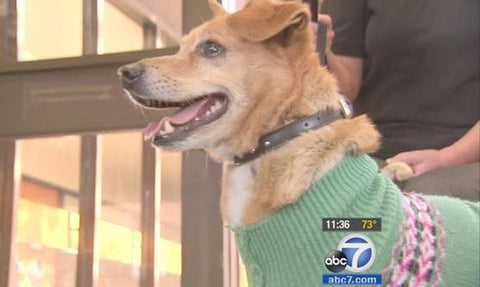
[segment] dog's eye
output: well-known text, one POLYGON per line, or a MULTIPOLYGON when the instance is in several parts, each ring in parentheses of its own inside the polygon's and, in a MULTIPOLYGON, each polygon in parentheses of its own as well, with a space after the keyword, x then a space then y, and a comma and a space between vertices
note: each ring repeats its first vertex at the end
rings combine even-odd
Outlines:
POLYGON ((225 48, 221 45, 218 43, 211 41, 206 41, 201 47, 201 53, 206 57, 211 58, 219 56, 223 54, 225 50, 225 48))

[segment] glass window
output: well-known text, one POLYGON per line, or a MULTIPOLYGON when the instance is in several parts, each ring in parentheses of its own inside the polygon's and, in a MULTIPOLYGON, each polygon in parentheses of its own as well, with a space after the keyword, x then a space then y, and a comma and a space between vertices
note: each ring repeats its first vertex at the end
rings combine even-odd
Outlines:
POLYGON ((176 46, 181 36, 182 6, 182 1, 158 0, 128 1, 108 0, 99 0, 98 14, 99 24, 99 45, 98 54, 121 52, 136 50, 176 46), (151 46, 147 47, 143 44, 149 40, 145 38, 151 38, 151 46))
POLYGON ((160 286, 164 286, 181 287, 181 273, 182 269, 181 258, 182 247, 181 240, 181 176, 182 165, 181 167, 181 153, 167 152, 162 151, 157 159, 161 169, 161 198, 160 217, 161 221, 160 226, 161 241, 160 246, 160 286))
POLYGON ((17 25, 18 61, 27 61, 57 58, 78 56, 82 55, 82 31, 83 29, 82 0, 45 0, 41 1, 37 0, 17 0, 17 25))
MULTIPOLYGON (((98 39, 97 54, 122 52, 145 49, 145 37, 151 38, 152 45, 147 48, 160 48, 178 45, 178 41, 181 36, 181 22, 182 8, 181 1, 153 0, 134 1, 98 0, 97 12, 98 26, 98 39)), ((81 56, 83 52, 83 0, 17 0, 17 27, 18 61, 26 61, 81 56)))
POLYGON ((17 286, 23 287, 36 286, 74 286, 75 279, 79 221, 78 210, 80 140, 78 136, 25 140, 21 141, 22 151, 20 196, 17 212, 15 254, 17 286))
MULTIPOLYGON (((142 155, 143 136, 141 132, 128 132, 101 135, 102 147, 102 214, 98 229, 100 261, 99 286, 138 286, 139 282, 141 259, 142 237, 141 229, 142 155)), ((181 155, 177 153, 163 153, 157 153, 157 163, 160 167, 161 173, 160 233, 158 240, 158 265, 160 286, 180 287, 181 263, 181 209, 180 205, 181 167, 181 155)))
MULTIPOLYGON (((16 227, 17 232, 15 256, 17 285, 21 287, 38 286, 66 287, 75 285, 76 259, 80 220, 78 210, 80 159, 81 140, 79 136, 58 137, 22 140, 21 160, 22 180, 16 227)), ((142 162, 143 137, 141 132, 123 132, 100 135, 101 147, 101 175, 102 203, 101 214, 97 229, 99 268, 98 286, 139 286, 142 242, 141 222, 142 162)), ((180 287, 182 267, 181 261, 181 153, 158 152, 156 160, 160 171, 161 182, 160 222, 160 236, 157 243, 159 248, 157 262, 158 277, 161 286, 180 287)))
POLYGON ((98 54, 129 51, 136 50, 142 50, 144 42, 143 26, 129 17, 108 1, 98 1, 102 4, 99 10, 99 43, 98 54))
MULTIPOLYGON (((19 153, 21 169, 20 196, 15 209, 15 227, 12 231, 14 244, 11 259, 13 264, 12 285, 21 287, 40 286, 64 287, 75 286, 80 223, 79 202, 81 155, 81 135, 62 136, 46 134, 43 128, 57 115, 62 115, 61 110, 51 106, 52 113, 44 113, 37 125, 27 132, 31 135, 52 136, 48 138, 18 139, 23 133, 11 136, 20 143, 21 149, 19 153)), ((99 265, 94 268, 100 286, 138 286, 140 280, 142 245, 141 215, 142 179, 142 151, 144 147, 141 133, 137 131, 99 134, 100 148, 99 152, 101 163, 98 167, 102 176, 98 178, 102 196, 100 216, 96 231, 99 265)), ((17 19, 8 25, 10 37, 16 35, 17 45, 8 45, 17 49, 17 60, 29 61, 82 56, 84 32, 83 0, 8 0, 16 5, 6 7, 11 17, 5 20, 17 19)), ((176 46, 182 33, 182 6, 190 2, 165 0, 98 0, 98 53, 113 53, 145 49, 147 42, 158 48, 176 46)), ((181 185, 182 157, 180 153, 156 152, 156 162, 162 177, 159 181, 161 192, 158 226, 160 231, 156 272, 160 286, 181 286, 182 264, 182 245, 198 239, 181 242, 181 185)), ((40 65, 11 65, 26 74, 30 73, 29 67, 34 67, 35 77, 55 81, 58 77, 48 66, 51 62, 40 65)), ((95 128, 81 129, 76 122, 67 117, 61 121, 65 128, 60 132, 77 133, 90 133, 95 130, 118 128, 118 125, 99 125, 95 128)), ((25 95, 22 88, 25 81, 19 84, 6 85, 6 90, 20 100, 25 95)), ((29 118, 33 111, 22 109, 22 100, 5 106, 4 110, 20 110, 29 118)), ((91 110, 91 104, 87 98, 79 96, 75 111, 91 110)), ((96 70, 96 66, 91 65, 85 60, 88 65, 80 68, 79 73, 85 75, 89 69, 96 70)), ((9 81, 12 75, 9 66, 3 76, 9 81)), ((118 83, 115 79, 110 92, 115 93, 118 83)), ((89 86, 83 78, 79 78, 78 85, 89 86)), ((68 81, 76 82, 77 78, 66 75, 68 81)), ((197 16, 196 9, 184 9, 197 16)), ((71 61, 57 61, 54 65, 66 63, 71 61)), ((0 11, 6 1, 0 0, 0 11)), ((192 252, 186 256, 196 256, 197 252, 192 252)), ((124 57, 131 60, 131 54, 124 57)), ((84 60, 77 59, 78 64, 84 60)))
POLYGON ((247 1, 245 0, 223 0, 222 2, 222 6, 229 12, 231 13, 236 11, 240 9, 247 1))
POLYGON ((100 136, 102 144, 101 156, 102 190, 102 204, 101 219, 97 228, 99 244, 100 271, 99 276, 99 286, 139 286, 139 269, 141 262, 141 190, 142 156, 142 134, 137 132, 125 133, 105 134, 100 136))

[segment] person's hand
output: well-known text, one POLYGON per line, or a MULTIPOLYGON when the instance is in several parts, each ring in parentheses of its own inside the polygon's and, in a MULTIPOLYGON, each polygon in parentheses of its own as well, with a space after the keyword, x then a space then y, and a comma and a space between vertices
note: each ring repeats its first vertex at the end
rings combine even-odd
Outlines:
POLYGON ((411 166, 415 176, 437 168, 471 163, 480 161, 480 121, 478 121, 463 137, 451 145, 438 150, 431 149, 410 151, 400 153, 386 160, 387 164, 398 162, 403 162, 411 166))
MULTIPOLYGON (((330 51, 330 50, 334 36, 333 24, 332 20, 330 16, 326 14, 318 14, 318 22, 326 25, 327 27, 326 48, 326 52, 330 51)), ((315 44, 317 41, 318 23, 312 22, 311 23, 312 29, 314 34, 314 38, 315 44)))
POLYGON ((452 165, 448 159, 448 152, 444 150, 427 149, 423 150, 419 150, 404 152, 398 154, 386 160, 387 164, 398 162, 403 162, 409 165, 413 170, 415 176, 422 174, 431 170, 446 166, 452 165))

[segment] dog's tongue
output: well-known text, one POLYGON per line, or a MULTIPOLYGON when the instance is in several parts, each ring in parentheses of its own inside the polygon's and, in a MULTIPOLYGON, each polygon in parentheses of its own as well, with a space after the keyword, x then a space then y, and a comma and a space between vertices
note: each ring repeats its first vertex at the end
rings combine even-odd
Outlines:
POLYGON ((172 116, 168 116, 163 118, 157 122, 149 122, 144 132, 144 136, 145 140, 148 140, 155 136, 163 127, 165 122, 168 120, 171 124, 176 125, 182 125, 205 113, 207 109, 211 106, 213 99, 207 97, 192 104, 180 110, 172 116))

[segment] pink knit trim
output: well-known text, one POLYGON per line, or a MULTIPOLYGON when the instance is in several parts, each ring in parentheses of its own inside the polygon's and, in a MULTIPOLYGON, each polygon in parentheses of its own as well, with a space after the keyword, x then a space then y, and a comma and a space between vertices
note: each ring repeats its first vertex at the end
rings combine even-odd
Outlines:
POLYGON ((420 255, 420 257, 418 260, 418 268, 413 279, 413 286, 422 286, 427 283, 429 278, 435 257, 435 235, 433 234, 434 230, 432 219, 428 212, 429 208, 424 200, 417 195, 413 195, 413 200, 419 212, 420 219, 423 224, 423 229, 421 233, 420 255))
POLYGON ((394 268, 396 264, 397 256, 399 256, 399 254, 404 244, 405 239, 403 235, 406 231, 406 224, 403 224, 399 229, 398 233, 399 237, 396 242, 392 250, 392 253, 388 267, 383 270, 385 271, 382 272, 384 280, 390 275, 391 275, 394 268))
POLYGON ((405 196, 403 198, 403 204, 405 215, 404 242, 402 249, 403 256, 400 258, 392 272, 393 272, 390 284, 387 286, 400 286, 407 278, 411 264, 413 263, 414 258, 414 254, 415 248, 418 244, 416 236, 417 231, 416 224, 416 215, 409 198, 405 196))
POLYGON ((425 286, 431 281, 433 272, 435 277, 432 286, 437 286, 440 280, 441 270, 443 262, 444 236, 444 231, 441 223, 441 219, 436 209, 425 201, 421 195, 411 193, 402 195, 402 202, 405 215, 403 224, 399 231, 399 237, 393 249, 389 265, 383 272, 386 286, 425 286))

